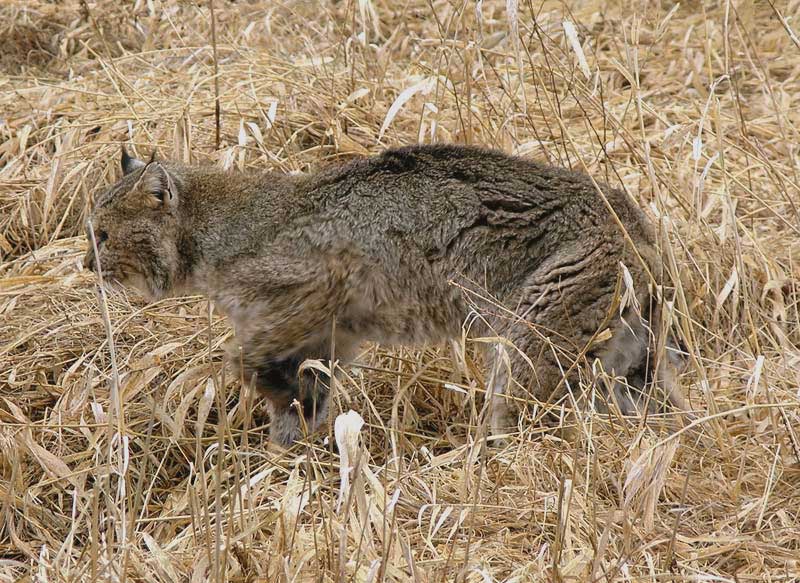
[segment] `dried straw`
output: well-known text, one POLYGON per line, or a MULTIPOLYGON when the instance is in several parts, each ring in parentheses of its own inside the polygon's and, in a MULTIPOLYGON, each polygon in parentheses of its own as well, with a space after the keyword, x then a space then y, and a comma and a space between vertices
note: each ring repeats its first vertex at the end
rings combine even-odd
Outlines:
POLYGON ((215 7, 222 146, 214 152, 214 65, 207 3, 30 0, 0 4, 0 254, 0 579, 52 581, 787 581, 800 579, 800 213, 799 144, 800 81, 795 0, 662 3, 633 1, 452 3, 445 0, 223 3, 215 7), (334 413, 359 412, 365 424, 348 442, 347 468, 342 469, 333 436, 284 453, 267 447, 265 419, 251 391, 222 368, 221 345, 231 332, 200 297, 148 304, 119 292, 98 303, 92 278, 78 266, 86 241, 81 230, 93 192, 115 178, 119 142, 203 163, 295 171, 416 141, 474 142, 577 168, 626 189, 657 219, 667 258, 664 295, 674 300, 674 321, 692 356, 681 381, 700 417, 691 430, 669 435, 660 424, 585 413, 565 418, 563 431, 534 424, 502 448, 486 448, 481 369, 470 342, 456 361, 444 347, 421 351, 366 347, 358 367, 347 367, 335 390, 334 413), (110 353, 113 344, 119 376, 115 381, 110 353))

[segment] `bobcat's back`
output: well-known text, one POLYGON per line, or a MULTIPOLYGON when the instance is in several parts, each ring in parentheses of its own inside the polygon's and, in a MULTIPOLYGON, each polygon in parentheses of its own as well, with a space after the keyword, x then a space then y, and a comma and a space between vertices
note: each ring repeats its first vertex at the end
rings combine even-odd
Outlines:
MULTIPOLYGON (((624 257, 631 264, 634 257, 619 226, 588 175, 546 166, 493 151, 469 146, 409 146, 320 173, 305 185, 317 209, 313 230, 318 238, 347 239, 362 252, 392 270, 405 265, 433 264, 442 269, 448 278, 465 277, 505 296, 524 276, 567 247, 587 257, 597 252, 606 256, 613 270, 624 257)), ((658 262, 653 249, 653 232, 643 212, 623 193, 601 184, 604 195, 646 262, 658 262)))

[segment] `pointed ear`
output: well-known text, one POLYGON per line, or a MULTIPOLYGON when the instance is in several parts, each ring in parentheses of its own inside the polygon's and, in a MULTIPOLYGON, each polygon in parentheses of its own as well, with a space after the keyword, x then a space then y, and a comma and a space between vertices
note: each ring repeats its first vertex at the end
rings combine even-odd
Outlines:
POLYGON ((146 195, 151 206, 155 208, 159 206, 174 206, 177 202, 177 190, 175 181, 172 177, 167 169, 159 162, 148 162, 137 185, 146 195))
POLYGON ((139 168, 143 167, 145 165, 142 161, 132 157, 128 154, 126 148, 122 145, 121 152, 121 165, 124 175, 127 175, 139 168))

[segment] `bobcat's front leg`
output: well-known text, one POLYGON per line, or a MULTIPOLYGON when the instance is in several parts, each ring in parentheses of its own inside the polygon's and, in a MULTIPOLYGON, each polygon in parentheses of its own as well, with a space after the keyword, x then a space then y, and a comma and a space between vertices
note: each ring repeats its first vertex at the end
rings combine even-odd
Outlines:
MULTIPOLYGON (((304 430, 311 434, 327 421, 330 377, 314 367, 301 367, 306 360, 321 360, 326 366, 331 356, 330 335, 309 346, 280 350, 275 346, 255 338, 242 337, 238 334, 229 347, 228 360, 244 384, 252 384, 265 399, 270 419, 270 440, 284 447, 303 437, 304 430)), ((352 351, 336 345, 336 359, 340 361, 352 357, 352 351)), ((275 338, 281 337, 270 334, 266 335, 275 338)))
POLYGON ((350 358, 357 339, 342 326, 338 331, 335 323, 347 314, 347 270, 342 268, 341 258, 325 256, 294 257, 285 252, 276 252, 238 262, 232 269, 237 286, 228 286, 229 292, 216 294, 215 300, 232 320, 241 354, 231 354, 233 363, 242 365, 241 376, 244 382, 254 381, 259 393, 266 397, 271 423, 270 438, 276 443, 286 447, 302 436, 304 422, 309 434, 327 420, 330 379, 313 368, 300 369, 306 359, 329 360, 334 345, 339 361, 350 358), (301 406, 302 418, 298 412, 295 401, 301 406))
POLYGON ((320 358, 321 354, 308 355, 300 353, 280 358, 266 358, 251 369, 255 376, 255 385, 266 399, 271 422, 270 437, 272 441, 284 447, 288 447, 296 440, 303 436, 303 429, 300 416, 301 411, 308 432, 312 433, 327 420, 329 387, 329 379, 325 378, 316 370, 307 367, 300 373, 300 365, 308 358, 320 358))

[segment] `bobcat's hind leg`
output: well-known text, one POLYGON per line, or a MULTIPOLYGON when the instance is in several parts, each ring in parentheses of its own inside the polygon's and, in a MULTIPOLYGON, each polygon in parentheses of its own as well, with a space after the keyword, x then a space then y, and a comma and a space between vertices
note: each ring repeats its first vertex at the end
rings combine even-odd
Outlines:
MULTIPOLYGON (((519 320, 502 326, 498 332, 508 343, 495 343, 490 350, 488 360, 490 365, 487 386, 487 396, 490 400, 490 428, 493 437, 517 431, 520 414, 538 403, 548 403, 560 398, 573 389, 577 389, 578 375, 575 360, 576 351, 545 336, 528 322, 519 320)), ((502 445, 502 439, 495 442, 502 445)))
POLYGON ((584 366, 586 352, 597 331, 607 321, 616 288, 616 271, 608 268, 608 248, 600 246, 584 254, 584 249, 566 248, 552 255, 527 276, 521 286, 509 295, 516 305, 513 313, 502 311, 488 323, 495 334, 507 341, 505 349, 508 364, 503 368, 494 358, 491 370, 500 370, 494 377, 495 400, 505 402, 496 406, 497 416, 492 430, 501 430, 503 419, 507 423, 511 411, 526 408, 529 403, 540 403, 548 409, 546 417, 551 418, 551 406, 566 397, 573 401, 581 396, 580 373, 584 366), (501 373, 508 370, 510 377, 506 383, 501 373), (500 394, 505 387, 508 392, 500 394))
MULTIPOLYGON (((508 398, 510 378, 510 362, 505 347, 500 343, 496 343, 489 349, 491 366, 487 382, 487 393, 486 397, 489 401, 489 419, 490 435, 497 436, 512 431, 517 428, 518 414, 518 408, 510 403, 508 398)), ((494 441, 498 445, 503 445, 504 440, 498 439, 494 441)))
POLYGON ((605 412, 612 401, 624 416, 637 415, 646 399, 644 393, 648 371, 646 370, 649 338, 650 332, 638 315, 629 311, 623 318, 616 316, 609 327, 612 337, 594 349, 592 356, 600 361, 604 372, 614 378, 610 383, 610 391, 597 403, 599 410, 605 412))
POLYGON ((640 401, 647 397, 650 401, 647 408, 650 413, 660 412, 670 408, 680 413, 688 420, 693 420, 692 408, 681 389, 678 376, 686 369, 687 363, 677 344, 668 339, 662 351, 658 348, 649 352, 648 356, 635 371, 629 373, 628 380, 633 396, 641 395, 640 401))
POLYGON ((664 333, 653 329, 636 314, 628 311, 622 318, 617 317, 611 327, 613 337, 594 351, 594 356, 600 359, 605 372, 614 376, 611 397, 624 415, 636 415, 660 413, 671 407, 685 413, 690 410, 678 382, 678 374, 685 364, 675 343, 667 339, 661 347, 658 342, 654 342, 654 333, 664 333))

